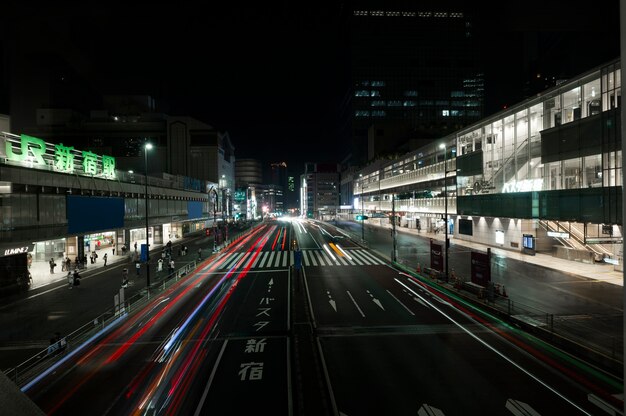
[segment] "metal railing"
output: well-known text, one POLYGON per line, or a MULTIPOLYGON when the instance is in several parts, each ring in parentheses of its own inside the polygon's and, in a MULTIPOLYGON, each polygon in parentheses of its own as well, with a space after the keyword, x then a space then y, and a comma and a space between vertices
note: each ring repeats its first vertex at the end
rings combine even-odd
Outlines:
POLYGON ((146 304, 153 297, 163 292, 179 281, 183 277, 196 268, 197 264, 195 260, 152 283, 148 292, 144 289, 127 299, 117 307, 113 307, 98 315, 92 320, 49 346, 15 367, 3 371, 17 386, 22 386, 70 353, 83 345, 93 337, 112 326, 120 317, 132 314, 146 304))

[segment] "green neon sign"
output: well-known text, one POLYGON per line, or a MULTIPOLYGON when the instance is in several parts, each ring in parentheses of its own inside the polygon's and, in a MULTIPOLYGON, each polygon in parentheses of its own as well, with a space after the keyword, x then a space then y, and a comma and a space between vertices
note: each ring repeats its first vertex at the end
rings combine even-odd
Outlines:
POLYGON ((9 160, 20 162, 27 161, 30 152, 34 158, 34 163, 41 164, 45 164, 43 156, 46 150, 46 145, 44 141, 40 139, 26 135, 21 135, 21 142, 20 153, 14 153, 11 142, 7 141, 5 143, 7 156, 9 160))
POLYGON ((16 148, 17 140, 5 140, 5 148, 7 159, 14 162, 36 168, 48 168, 59 172, 70 173, 74 173, 86 176, 97 176, 109 179, 115 179, 115 157, 104 155, 101 156, 89 151, 77 151, 71 146, 65 146, 61 143, 50 146, 41 139, 34 137, 22 134, 19 141, 19 153, 16 148))

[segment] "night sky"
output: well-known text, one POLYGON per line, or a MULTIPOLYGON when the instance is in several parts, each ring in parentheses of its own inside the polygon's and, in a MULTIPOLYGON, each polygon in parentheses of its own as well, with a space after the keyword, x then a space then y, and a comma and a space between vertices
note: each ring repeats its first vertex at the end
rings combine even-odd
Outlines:
MULTIPOLYGON (((237 158, 253 157, 268 161, 281 159, 297 163, 308 161, 341 161, 349 151, 350 124, 349 7, 340 2, 322 6, 311 2, 294 6, 289 1, 251 6, 189 6, 153 3, 120 7, 86 5, 30 7, 18 3, 8 6, 0 22, 10 28, 1 38, 17 56, 35 51, 52 51, 62 55, 95 90, 105 94, 148 94, 157 98, 165 112, 174 115, 191 115, 231 135, 237 158)), ((498 12, 486 6, 476 6, 482 17, 477 21, 476 34, 482 41, 486 70, 487 115, 523 99, 523 87, 537 61, 552 73, 566 77, 574 76, 618 56, 619 50, 618 0, 611 0, 601 8, 582 5, 533 1, 498 12), (546 49, 532 51, 536 62, 530 62, 521 45, 531 32, 546 49)))

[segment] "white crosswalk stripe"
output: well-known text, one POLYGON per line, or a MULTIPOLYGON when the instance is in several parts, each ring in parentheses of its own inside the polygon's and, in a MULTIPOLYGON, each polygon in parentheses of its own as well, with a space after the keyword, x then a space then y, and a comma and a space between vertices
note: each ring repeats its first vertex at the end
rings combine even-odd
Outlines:
POLYGON ((351 252, 353 257, 360 259, 365 265, 370 265, 372 264, 371 261, 360 253, 356 253, 356 250, 352 250, 351 252))
MULTIPOLYGON (((340 256, 336 253, 332 253, 332 257, 326 252, 322 250, 302 250, 302 261, 304 266, 335 266, 339 267, 348 266, 379 265, 385 264, 384 262, 365 250, 361 249, 346 250, 346 256, 340 256)), ((267 269, 286 268, 290 266, 294 263, 294 256, 293 251, 264 251, 257 254, 251 253, 230 253, 218 268, 222 270, 227 270, 238 264, 243 266, 256 255, 255 259, 251 266, 252 269, 267 269)))
POLYGON ((355 250, 347 250, 347 255, 351 257, 340 257, 336 255, 334 260, 331 260, 325 252, 318 250, 303 250, 303 264, 306 266, 351 266, 374 265, 381 265, 385 262, 366 252, 366 250, 359 249, 355 250))

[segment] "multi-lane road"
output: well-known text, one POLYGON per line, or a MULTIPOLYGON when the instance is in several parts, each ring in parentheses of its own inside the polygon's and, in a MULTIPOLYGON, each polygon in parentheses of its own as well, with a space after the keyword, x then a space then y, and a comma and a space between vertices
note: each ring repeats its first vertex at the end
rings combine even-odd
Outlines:
POLYGON ((338 414, 348 415, 385 414, 502 415, 603 414, 596 401, 619 402, 613 395, 621 392, 621 381, 599 372, 540 343, 457 299, 393 268, 375 254, 351 241, 333 228, 313 221, 267 222, 192 273, 175 286, 153 298, 145 308, 130 315, 122 315, 117 323, 81 348, 73 351, 24 390, 46 413, 53 414, 338 414))

